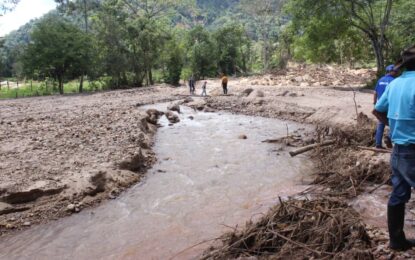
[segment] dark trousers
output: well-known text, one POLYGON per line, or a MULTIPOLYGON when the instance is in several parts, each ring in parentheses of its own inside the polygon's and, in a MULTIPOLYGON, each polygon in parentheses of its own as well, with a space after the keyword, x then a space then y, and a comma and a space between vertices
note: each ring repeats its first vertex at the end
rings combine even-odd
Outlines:
POLYGON ((228 91, 227 88, 227 83, 222 83, 223 91, 223 92, 226 96, 228 91))
POLYGON ((391 163, 392 173, 391 180, 393 188, 388 204, 390 206, 395 206, 401 204, 407 203, 411 196, 411 187, 415 187, 415 144, 407 146, 395 144, 391 158, 391 163))

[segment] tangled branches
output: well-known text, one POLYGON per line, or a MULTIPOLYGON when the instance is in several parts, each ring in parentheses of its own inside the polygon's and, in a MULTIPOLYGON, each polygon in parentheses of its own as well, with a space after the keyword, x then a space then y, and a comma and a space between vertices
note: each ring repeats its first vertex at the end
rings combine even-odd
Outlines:
POLYGON ((202 259, 225 259, 250 256, 268 257, 273 256, 269 259, 295 259, 304 257, 348 259, 374 259, 370 251, 370 240, 363 225, 360 221, 357 213, 344 202, 332 199, 320 199, 308 200, 292 199, 281 203, 272 209, 256 223, 249 222, 244 230, 225 234, 222 238, 222 246, 206 251, 202 259))

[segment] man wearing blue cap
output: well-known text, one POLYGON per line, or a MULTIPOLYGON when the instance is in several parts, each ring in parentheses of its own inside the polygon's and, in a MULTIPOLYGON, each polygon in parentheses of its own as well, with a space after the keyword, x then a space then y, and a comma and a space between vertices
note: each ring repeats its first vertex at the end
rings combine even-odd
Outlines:
POLYGON ((415 245, 415 240, 410 239, 406 239, 404 231, 405 215, 405 205, 411 197, 411 187, 415 187, 415 45, 402 52, 401 57, 393 70, 404 70, 403 74, 388 85, 385 92, 376 104, 373 113, 379 120, 385 124, 390 126, 391 134, 391 138, 394 145, 390 163, 392 171, 391 180, 393 189, 389 198, 387 210, 388 226, 390 241, 390 248, 396 250, 405 250, 409 249, 415 245))
MULTIPOLYGON (((376 104, 376 102, 380 99, 389 83, 393 81, 398 74, 398 71, 394 70, 394 65, 390 65, 386 67, 386 75, 379 79, 376 85, 374 96, 374 100, 373 103, 376 104)), ((377 125, 376 134, 375 136, 376 148, 383 148, 382 145, 382 140, 384 132, 385 126, 385 124, 379 121, 377 125)))

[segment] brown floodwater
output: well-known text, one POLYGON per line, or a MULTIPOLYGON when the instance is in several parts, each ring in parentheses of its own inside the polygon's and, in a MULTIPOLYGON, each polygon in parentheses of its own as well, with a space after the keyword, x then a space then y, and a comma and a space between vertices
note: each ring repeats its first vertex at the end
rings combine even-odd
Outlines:
MULTIPOLYGON (((278 151, 278 144, 261 143, 264 139, 277 138, 286 135, 287 126, 290 132, 306 127, 292 122, 222 113, 208 113, 198 112, 182 107, 181 122, 170 127, 164 116, 160 122, 163 126, 158 130, 154 150, 159 161, 149 171, 143 181, 126 192, 117 199, 106 202, 94 209, 85 210, 78 214, 43 225, 37 226, 18 234, 0 238, 0 259, 196 259, 209 245, 209 241, 232 229, 237 225, 242 226, 247 220, 259 218, 269 207, 276 204, 279 196, 284 197, 298 193, 306 188, 302 180, 314 165, 304 154, 291 159, 286 151, 278 151), (237 137, 243 134, 248 137, 244 140, 237 137)), ((167 104, 152 106, 165 109, 167 104)))
MULTIPOLYGON (((387 185, 383 185, 374 192, 372 193, 367 192, 360 195, 350 202, 351 206, 360 214, 362 219, 365 223, 378 228, 384 231, 387 231, 387 205, 390 194, 392 190, 392 187, 387 185)), ((405 222, 405 226, 404 230, 408 238, 415 238, 415 202, 411 199, 406 206, 405 222)), ((369 191, 375 187, 369 187, 367 190, 369 191)), ((411 196, 414 197, 414 194, 411 196)))

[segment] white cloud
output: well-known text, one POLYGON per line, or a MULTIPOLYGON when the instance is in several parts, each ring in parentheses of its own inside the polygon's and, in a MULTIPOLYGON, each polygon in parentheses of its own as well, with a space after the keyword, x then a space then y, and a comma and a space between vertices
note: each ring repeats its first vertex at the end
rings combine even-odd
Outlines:
POLYGON ((40 17, 56 7, 56 3, 52 0, 21 0, 20 2, 13 11, 6 14, 0 18, 0 36, 4 36, 10 32, 17 29, 32 19, 40 17))

